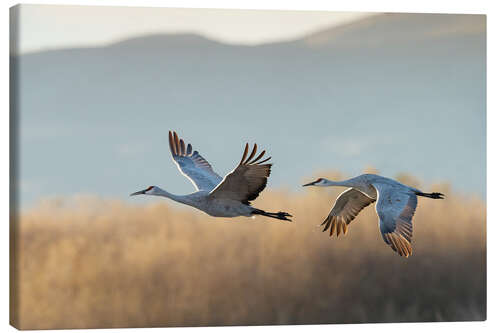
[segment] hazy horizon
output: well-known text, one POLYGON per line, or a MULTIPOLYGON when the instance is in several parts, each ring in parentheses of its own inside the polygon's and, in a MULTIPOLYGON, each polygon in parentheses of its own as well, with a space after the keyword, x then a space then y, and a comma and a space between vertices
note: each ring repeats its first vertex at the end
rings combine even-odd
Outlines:
POLYGON ((151 7, 100 6, 78 5, 36 5, 20 4, 10 10, 19 12, 19 53, 23 54, 71 48, 100 47, 131 38, 143 37, 153 34, 196 34, 218 42, 233 45, 248 45, 248 46, 293 40, 326 28, 344 24, 375 14, 358 12, 268 10, 210 9, 151 7))

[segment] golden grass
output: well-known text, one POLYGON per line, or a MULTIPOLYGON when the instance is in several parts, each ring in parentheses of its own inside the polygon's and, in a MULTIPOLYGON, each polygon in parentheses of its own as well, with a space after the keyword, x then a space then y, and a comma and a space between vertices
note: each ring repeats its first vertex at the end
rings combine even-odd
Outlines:
MULTIPOLYGON (((117 201, 84 199, 46 202, 16 218, 17 232, 14 238, 13 292, 11 321, 16 327, 26 329, 173 326, 239 325, 430 321, 484 320, 486 315, 486 207, 482 201, 453 193, 449 187, 437 185, 430 189, 447 193, 445 201, 420 198, 414 221, 413 256, 407 259, 398 256, 382 241, 373 205, 366 207, 349 227, 347 237, 331 238, 318 227, 330 209, 340 189, 315 188, 299 193, 271 190, 264 191, 255 203, 256 207, 272 211, 283 210, 294 214, 294 223, 260 217, 254 218, 218 219, 168 201, 139 206, 117 201)), ((400 176, 405 181, 416 181, 408 176, 400 176)))

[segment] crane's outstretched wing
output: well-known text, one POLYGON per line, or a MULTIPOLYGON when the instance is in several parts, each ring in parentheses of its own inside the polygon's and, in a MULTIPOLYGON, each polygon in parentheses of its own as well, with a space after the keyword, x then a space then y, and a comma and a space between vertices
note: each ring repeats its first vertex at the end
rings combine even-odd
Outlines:
POLYGON ((270 174, 271 164, 262 164, 270 159, 271 157, 261 160, 265 153, 265 150, 261 152, 258 156, 254 158, 257 151, 257 146, 255 143, 252 151, 247 159, 247 156, 249 147, 247 142, 243 156, 238 166, 233 171, 226 175, 222 182, 215 188, 211 191, 210 196, 214 198, 225 199, 230 199, 239 201, 245 204, 249 204, 249 202, 257 198, 259 194, 265 187, 267 183, 267 178, 270 174))
POLYGON ((336 200, 332 209, 327 217, 321 225, 325 225, 323 232, 330 228, 330 237, 336 232, 337 238, 342 231, 345 235, 347 232, 347 225, 358 215, 361 210, 375 201, 375 200, 367 196, 363 193, 353 188, 350 188, 343 192, 342 192, 336 200))
POLYGON ((215 173, 208 162, 196 151, 193 152, 191 144, 186 145, 182 139, 179 139, 177 133, 169 131, 169 139, 170 149, 174 161, 177 165, 181 173, 191 181, 197 190, 203 190, 210 191, 216 187, 221 181, 222 177, 215 173))
POLYGON ((387 244, 400 255, 406 257, 410 256, 412 253, 411 239, 412 235, 412 220, 417 204, 417 198, 415 194, 407 191, 402 191, 397 187, 384 184, 376 184, 371 184, 376 188, 378 196, 376 206, 376 210, 379 217, 379 225, 382 237, 387 244))

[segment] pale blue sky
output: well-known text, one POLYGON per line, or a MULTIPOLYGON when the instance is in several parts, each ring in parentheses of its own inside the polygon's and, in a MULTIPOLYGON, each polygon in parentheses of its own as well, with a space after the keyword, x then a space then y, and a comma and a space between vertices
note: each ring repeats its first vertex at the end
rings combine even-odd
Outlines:
MULTIPOLYGON (((259 46, 229 46, 218 43, 222 40, 203 29, 194 18, 198 15, 208 20, 212 12, 219 22, 210 22, 243 43, 257 36, 249 29, 256 25, 271 32, 273 28, 255 22, 265 22, 254 17, 235 21, 238 11, 179 10, 192 18, 191 27, 179 29, 152 30, 148 32, 188 32, 202 34, 209 40, 190 35, 154 35, 110 45, 113 41, 147 33, 137 27, 154 27, 155 16, 171 23, 184 16, 175 10, 157 9, 138 18, 143 9, 129 8, 130 16, 125 15, 121 8, 95 7, 71 7, 78 15, 65 12, 68 6, 35 6, 53 13, 35 17, 22 16, 21 44, 27 47, 26 36, 48 36, 39 48, 54 48, 53 52, 32 52, 20 56, 20 188, 22 205, 36 203, 39 198, 87 193, 107 197, 128 198, 129 193, 150 185, 158 185, 174 193, 192 192, 191 184, 179 174, 169 155, 166 133, 173 128, 206 157, 221 175, 231 170, 241 154, 245 142, 256 142, 273 156, 274 168, 268 186, 301 190, 300 183, 326 170, 338 170, 348 177, 359 174, 368 166, 373 166, 386 176, 393 177, 401 172, 410 173, 423 181, 424 191, 434 182, 448 182, 458 191, 486 197, 486 89, 485 16, 469 15, 392 14, 372 16, 338 29, 330 27, 319 35, 297 39, 315 26, 303 27, 294 42, 259 46), (56 46, 72 31, 80 44, 56 46), (137 29, 117 37, 119 27, 124 32, 129 25, 137 29), (94 10, 107 12, 93 15, 94 10)), ((279 15, 287 12, 271 12, 284 25, 294 25, 279 15)), ((23 15, 35 15, 24 7, 23 15)), ((289 34, 281 39, 294 38, 289 29, 289 34)), ((262 12, 245 11, 253 16, 262 12)))

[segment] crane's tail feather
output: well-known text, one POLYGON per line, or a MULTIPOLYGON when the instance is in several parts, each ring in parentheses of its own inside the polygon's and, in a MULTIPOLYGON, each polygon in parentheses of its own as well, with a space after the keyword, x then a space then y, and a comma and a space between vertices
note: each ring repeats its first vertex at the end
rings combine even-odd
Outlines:
POLYGON ((264 211, 259 209, 256 209, 251 213, 255 215, 260 215, 269 217, 281 220, 292 221, 292 220, 287 217, 293 217, 289 213, 283 212, 272 213, 264 211))
POLYGON ((434 199, 444 199, 444 194, 437 192, 427 193, 421 192, 417 192, 416 194, 417 196, 421 196, 434 199))

